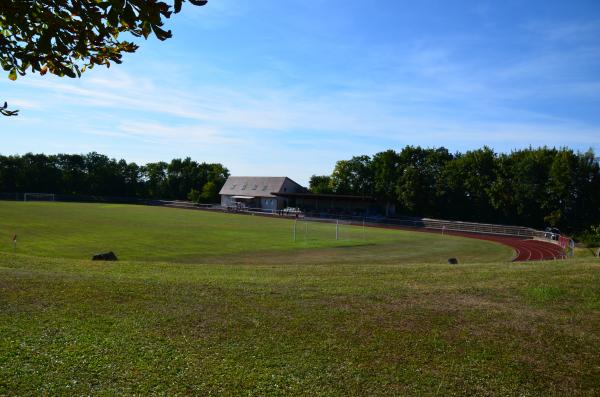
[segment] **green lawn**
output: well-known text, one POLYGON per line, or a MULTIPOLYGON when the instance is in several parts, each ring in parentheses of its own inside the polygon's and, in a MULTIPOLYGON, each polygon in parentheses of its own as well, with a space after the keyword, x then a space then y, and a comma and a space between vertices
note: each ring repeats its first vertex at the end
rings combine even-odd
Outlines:
POLYGON ((112 396, 238 395, 371 396, 412 395, 551 396, 596 395, 600 393, 600 261, 580 260, 526 264, 479 264, 452 266, 436 264, 372 265, 218 265, 111 263, 40 258, 0 253, 0 395, 79 395, 112 396))
POLYGON ((53 203, 0 203, 0 236, 6 236, 0 248, 0 396, 286 396, 474 396, 600 396, 600 259, 583 257, 565 261, 510 263, 511 249, 487 242, 421 233, 368 229, 364 239, 362 228, 344 228, 339 242, 331 225, 310 224, 306 240, 299 230, 297 243, 291 241, 291 222, 283 220, 152 207, 53 203), (114 249, 122 260, 112 263, 91 262, 89 255, 103 249, 114 249), (19 233, 18 253, 11 252, 10 236, 19 233), (461 264, 454 266, 443 263, 449 255, 460 257, 461 264))
POLYGON ((292 236, 293 221, 280 219, 146 206, 33 202, 0 202, 0 236, 5 236, 0 243, 0 252, 13 252, 11 237, 18 234, 17 252, 31 255, 80 259, 89 259, 92 254, 108 250, 114 251, 120 259, 135 261, 162 261, 192 263, 258 263, 361 263, 365 261, 384 263, 413 262, 445 262, 450 257, 457 257, 461 262, 508 261, 514 254, 510 248, 490 242, 432 234, 368 228, 341 225, 339 241, 335 239, 335 224, 297 222, 295 243, 292 236))

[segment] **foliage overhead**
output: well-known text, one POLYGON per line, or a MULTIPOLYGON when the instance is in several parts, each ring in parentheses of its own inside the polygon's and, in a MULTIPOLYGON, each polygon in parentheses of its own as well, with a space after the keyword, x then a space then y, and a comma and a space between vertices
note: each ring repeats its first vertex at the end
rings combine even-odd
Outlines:
MULTIPOLYGON (((146 38, 153 34, 161 41, 172 37, 171 31, 163 29, 164 21, 180 11, 185 0, 173 0, 173 5, 157 0, 2 0, 0 4, 0 65, 8 74, 9 79, 16 80, 18 75, 24 76, 28 70, 44 75, 50 73, 58 76, 79 77, 87 69, 99 65, 110 67, 111 63, 121 63, 123 53, 131 53, 136 51, 139 46, 130 41, 122 39, 124 33, 146 38)), ((19 110, 8 110, 6 104, 0 110, 2 116, 16 116, 19 110)), ((192 5, 201 6, 207 4, 207 0, 188 0, 192 5)))
MULTIPOLYGON (((43 75, 49 72, 59 76, 78 77, 87 68, 91 68, 96 65, 104 65, 109 67, 111 63, 121 63, 123 53, 136 51, 137 45, 121 38, 123 33, 129 33, 134 36, 147 38, 153 34, 160 40, 166 40, 172 36, 171 31, 163 30, 164 20, 170 18, 172 14, 180 11, 184 0, 174 0, 173 6, 161 1, 151 0, 12 0, 0 2, 0 64, 11 80, 16 80, 17 75, 25 75, 28 69, 43 75)), ((191 4, 201 6, 207 4, 207 0, 188 0, 191 4)))

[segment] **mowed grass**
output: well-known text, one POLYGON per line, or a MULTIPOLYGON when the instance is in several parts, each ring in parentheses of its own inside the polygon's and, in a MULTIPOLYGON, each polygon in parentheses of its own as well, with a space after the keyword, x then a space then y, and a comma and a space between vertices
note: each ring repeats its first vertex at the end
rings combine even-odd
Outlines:
POLYGON ((513 251, 498 244, 432 234, 378 229, 342 226, 340 241, 335 240, 335 228, 327 224, 299 224, 296 243, 291 238, 292 223, 287 220, 152 207, 53 203, 0 203, 0 281, 0 396, 81 395, 106 396, 403 396, 407 395, 472 396, 549 396, 600 395, 600 260, 589 258, 538 263, 509 263, 513 251), (91 253, 111 249, 122 259, 113 263, 90 262, 91 253), (461 264, 453 266, 445 263, 449 255, 458 257, 461 264), (10 239, 17 232, 18 250, 14 254, 10 239))
POLYGON ((509 263, 458 265, 427 264, 247 265, 204 265, 164 263, 94 263, 86 260, 52 259, 0 253, 0 395, 195 396, 403 396, 407 395, 472 396, 595 396, 600 394, 600 261, 580 259, 539 263, 509 263))
POLYGON ((510 261, 514 253, 510 248, 491 242, 433 234, 341 225, 338 241, 334 224, 298 221, 296 228, 296 241, 292 240, 293 220, 167 208, 129 205, 32 202, 0 202, 0 252, 13 252, 12 235, 18 235, 17 253, 39 256, 89 259, 95 252, 114 251, 119 259, 133 261, 163 261, 185 263, 242 264, 365 263, 446 262, 449 257, 456 257, 462 262, 510 261))

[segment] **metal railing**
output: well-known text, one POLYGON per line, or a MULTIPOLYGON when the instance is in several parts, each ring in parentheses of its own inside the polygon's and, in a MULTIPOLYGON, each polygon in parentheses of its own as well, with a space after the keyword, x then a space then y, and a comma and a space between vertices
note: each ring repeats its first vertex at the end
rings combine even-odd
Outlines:
POLYGON ((342 216, 331 214, 315 214, 307 213, 305 217, 317 220, 320 219, 336 219, 350 221, 354 224, 361 224, 364 222, 370 225, 377 225, 422 228, 434 230, 495 235, 528 238, 537 238, 555 242, 559 236, 555 235, 553 240, 551 234, 528 227, 470 222, 454 221, 426 218, 405 217, 399 218, 347 216, 342 216))

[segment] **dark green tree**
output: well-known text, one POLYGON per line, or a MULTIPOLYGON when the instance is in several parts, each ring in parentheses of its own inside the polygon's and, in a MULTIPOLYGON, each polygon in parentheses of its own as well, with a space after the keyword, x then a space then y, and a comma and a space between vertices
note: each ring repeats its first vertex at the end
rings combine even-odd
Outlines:
POLYGON ((365 196, 369 196, 373 194, 373 182, 371 164, 371 160, 369 156, 356 156, 348 160, 342 160, 337 162, 331 177, 331 186, 334 193, 341 194, 349 194, 365 196))
MULTIPOLYGON (((60 193, 72 195, 77 195, 84 194, 87 188, 87 175, 84 156, 76 154, 75 155, 59 154, 57 157, 57 166, 61 173, 62 179, 62 185, 63 189, 60 193)), ((58 192, 55 189, 51 191, 58 192)))
POLYGON ((373 176, 373 187, 375 196, 381 199, 385 202, 385 211, 387 216, 391 213, 396 201, 396 186, 399 176, 400 156, 393 150, 388 150, 386 151, 377 153, 372 157, 371 165, 373 176))
POLYGON ((529 148, 502 155, 499 164, 499 176, 491 189, 493 197, 490 201, 494 202, 494 207, 504 213, 504 219, 510 219, 512 223, 542 228, 547 225, 544 219, 547 215, 548 203, 549 198, 547 185, 550 174, 550 168, 558 151, 544 147, 537 149, 529 148))
POLYGON ((165 162, 157 162, 155 163, 149 163, 142 167, 141 171, 143 180, 144 180, 146 188, 145 190, 148 196, 152 198, 166 198, 167 190, 167 170, 168 164, 165 162))
POLYGON ((219 193, 222 186, 218 184, 214 181, 209 181, 203 186, 202 191, 199 198, 200 202, 210 204, 219 203, 220 199, 219 193))
POLYGON ((395 189, 396 195, 400 209, 414 215, 439 216, 436 193, 437 186, 437 182, 446 163, 452 159, 452 155, 445 148, 431 149, 424 149, 420 147, 406 146, 399 154, 398 161, 399 165, 398 170, 398 177, 395 189))
POLYGON ((17 185, 17 177, 19 172, 22 168, 22 162, 20 156, 0 156, 0 192, 9 193, 13 193, 18 192, 17 185))
POLYGON ((312 175, 309 181, 309 188, 310 192, 317 194, 329 194, 333 193, 331 185, 331 177, 326 175, 312 175))
POLYGON ((495 211, 490 202, 490 190, 496 179, 497 171, 497 157, 493 150, 488 147, 468 152, 456 156, 453 161, 447 163, 443 170, 437 190, 439 195, 444 199, 439 203, 443 208, 442 212, 450 214, 453 219, 488 221, 495 221, 495 211))
POLYGON ((21 187, 22 191, 27 192, 53 192, 55 187, 61 188, 61 178, 60 171, 56 165, 56 160, 55 156, 47 156, 44 154, 39 154, 27 153, 21 157, 21 163, 17 175, 17 185, 21 187))

